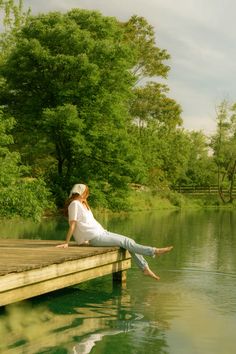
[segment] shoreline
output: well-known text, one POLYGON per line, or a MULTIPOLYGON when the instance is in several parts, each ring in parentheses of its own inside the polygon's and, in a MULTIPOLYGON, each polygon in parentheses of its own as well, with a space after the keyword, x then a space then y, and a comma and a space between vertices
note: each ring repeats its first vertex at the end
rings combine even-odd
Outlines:
MULTIPOLYGON (((181 193, 171 191, 159 193, 148 191, 131 191, 128 197, 129 207, 121 210, 114 210, 103 207, 92 207, 94 214, 118 215, 126 215, 127 213, 138 212, 149 212, 157 210, 168 210, 173 211, 190 209, 195 210, 213 209, 217 210, 232 210, 236 209, 236 203, 230 204, 223 204, 217 195, 210 195, 206 194, 201 196, 181 194, 181 193)), ((60 208, 53 211, 46 210, 40 219, 42 220, 56 218, 64 218, 60 208)), ((16 215, 6 217, 0 216, 0 220, 4 221, 9 220, 30 220, 30 218, 26 218, 16 215)), ((34 221, 39 222, 40 220, 36 220, 34 221)))

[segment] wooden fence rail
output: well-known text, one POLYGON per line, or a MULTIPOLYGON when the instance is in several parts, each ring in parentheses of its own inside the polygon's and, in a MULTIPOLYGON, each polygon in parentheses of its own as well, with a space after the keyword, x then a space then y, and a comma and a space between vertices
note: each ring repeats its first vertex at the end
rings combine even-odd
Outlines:
MULTIPOLYGON (((175 186, 173 189, 178 192, 180 193, 191 194, 200 194, 198 195, 205 194, 218 194, 218 186, 214 185, 210 186, 187 186, 181 185, 183 186, 175 186)), ((233 195, 236 196, 236 188, 234 188, 233 191, 233 195)), ((226 189, 227 188, 223 189, 223 193, 227 193, 229 191, 226 189)))

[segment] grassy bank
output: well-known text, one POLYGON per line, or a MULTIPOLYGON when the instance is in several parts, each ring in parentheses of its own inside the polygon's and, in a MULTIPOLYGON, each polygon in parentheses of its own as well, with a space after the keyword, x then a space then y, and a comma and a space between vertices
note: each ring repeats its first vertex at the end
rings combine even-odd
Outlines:
MULTIPOLYGON (((129 192, 128 201, 123 209, 117 209, 116 211, 101 207, 92 207, 95 216, 102 213, 107 215, 112 214, 125 214, 128 212, 150 211, 159 210, 198 209, 210 208, 225 209, 236 209, 236 201, 232 204, 223 204, 218 196, 210 194, 200 195, 193 195, 181 194, 177 192, 168 190, 161 192, 156 192, 144 190, 132 190, 129 192)), ((63 211, 56 209, 44 211, 43 216, 37 219, 31 217, 34 221, 38 221, 42 218, 61 217, 63 211)), ((21 220, 28 219, 16 214, 17 215, 0 216, 0 220, 3 221, 9 219, 21 220)))
POLYGON ((155 194, 150 191, 131 191, 128 200, 130 207, 132 211, 151 210, 169 209, 173 209, 179 207, 172 202, 169 198, 160 194, 155 194))
POLYGON ((132 211, 151 210, 169 209, 202 208, 236 208, 236 203, 230 204, 223 204, 218 196, 218 195, 207 194, 205 195, 191 195, 181 194, 177 192, 173 191, 167 191, 159 193, 155 193, 150 191, 131 191, 129 198, 129 201, 132 211))

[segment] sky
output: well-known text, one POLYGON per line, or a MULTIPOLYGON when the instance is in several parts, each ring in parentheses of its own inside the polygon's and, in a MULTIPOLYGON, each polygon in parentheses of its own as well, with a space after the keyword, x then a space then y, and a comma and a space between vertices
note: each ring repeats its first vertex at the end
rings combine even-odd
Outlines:
POLYGON ((157 46, 168 51, 172 58, 167 63, 171 68, 166 83, 170 89, 169 96, 175 99, 181 106, 183 111, 182 116, 185 128, 189 130, 200 130, 209 135, 213 133, 216 127, 215 117, 216 113, 216 107, 224 98, 231 102, 236 102, 236 23, 235 19, 236 7, 236 0, 103 0, 24 0, 25 7, 31 7, 32 14, 45 13, 51 11, 60 11, 65 12, 73 8, 99 10, 103 15, 115 17, 123 21, 128 20, 133 14, 145 17, 154 28, 157 46))

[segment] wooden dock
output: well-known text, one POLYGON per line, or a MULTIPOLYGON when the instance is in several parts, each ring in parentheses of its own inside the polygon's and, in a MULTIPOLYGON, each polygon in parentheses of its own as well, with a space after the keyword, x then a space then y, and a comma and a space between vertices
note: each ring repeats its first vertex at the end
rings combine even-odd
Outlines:
POLYGON ((113 280, 125 283, 126 279, 126 270, 131 267, 131 257, 129 252, 118 247, 103 247, 79 246, 72 241, 69 248, 65 249, 54 247, 62 241, 42 240, 6 239, 0 239, 0 250, 1 254, 0 261, 0 306, 9 304, 70 286, 108 274, 113 274, 113 280))

